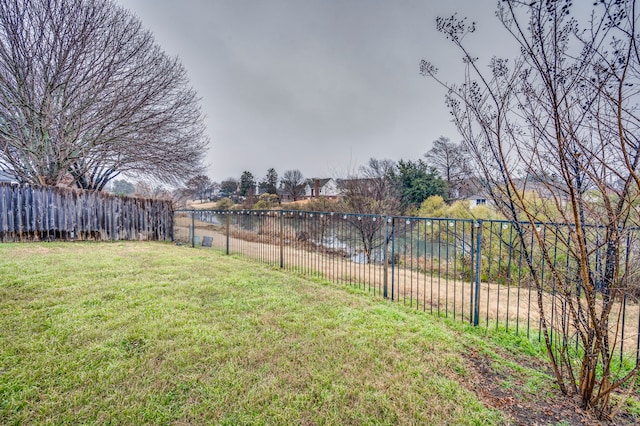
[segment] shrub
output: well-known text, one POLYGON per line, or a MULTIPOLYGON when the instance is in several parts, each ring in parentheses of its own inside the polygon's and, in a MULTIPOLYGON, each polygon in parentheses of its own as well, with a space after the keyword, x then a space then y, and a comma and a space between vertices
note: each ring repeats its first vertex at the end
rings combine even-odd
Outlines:
POLYGON ((221 198, 216 204, 216 209, 221 210, 228 210, 232 208, 234 204, 234 202, 229 198, 221 198))

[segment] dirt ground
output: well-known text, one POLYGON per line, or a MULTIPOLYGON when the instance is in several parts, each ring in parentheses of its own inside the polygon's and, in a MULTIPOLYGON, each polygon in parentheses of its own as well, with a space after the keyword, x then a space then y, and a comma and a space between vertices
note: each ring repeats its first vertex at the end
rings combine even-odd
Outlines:
MULTIPOLYGON (((493 368, 491 359, 474 350, 470 350, 468 359, 472 370, 472 378, 467 383, 469 387, 485 405, 500 411, 508 417, 509 424, 526 426, 549 425, 619 425, 623 426, 640 424, 640 419, 622 411, 617 414, 613 420, 598 420, 594 413, 580 409, 578 400, 564 395, 558 390, 550 387, 546 392, 538 392, 534 394, 526 391, 525 377, 514 370, 505 370, 503 365, 500 372, 493 368)), ((529 366, 545 372, 549 367, 541 361, 530 358, 526 360, 514 360, 519 363, 530 363, 529 366)), ((501 354, 508 359, 509 355, 501 354)))

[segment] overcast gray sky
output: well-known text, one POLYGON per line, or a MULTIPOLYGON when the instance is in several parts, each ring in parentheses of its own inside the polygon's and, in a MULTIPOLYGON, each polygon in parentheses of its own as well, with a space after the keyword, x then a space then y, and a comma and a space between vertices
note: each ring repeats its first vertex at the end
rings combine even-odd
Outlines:
POLYGON ((307 177, 333 177, 345 175, 371 158, 419 159, 440 135, 459 141, 444 104, 444 91, 435 82, 419 75, 420 59, 432 60, 450 81, 459 81, 462 69, 461 55, 435 29, 435 18, 456 12, 478 22, 478 30, 472 43, 485 64, 491 55, 503 53, 502 34, 495 16, 496 0, 185 0, 116 0, 123 6, 133 11, 154 34, 159 45, 170 55, 178 55, 188 71, 191 82, 201 97, 210 143, 207 159, 209 176, 216 181, 239 176, 247 169, 259 180, 271 166, 281 175, 285 170, 297 168, 307 177))

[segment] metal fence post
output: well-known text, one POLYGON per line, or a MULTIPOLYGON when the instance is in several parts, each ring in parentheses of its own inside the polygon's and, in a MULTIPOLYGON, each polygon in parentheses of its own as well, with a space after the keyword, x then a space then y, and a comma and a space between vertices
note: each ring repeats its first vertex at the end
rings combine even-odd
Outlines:
POLYGON ((226 255, 229 255, 229 250, 230 230, 230 211, 227 211, 226 216, 225 223, 226 243, 226 255))
POLYGON ((176 216, 176 212, 172 207, 171 212, 171 219, 170 228, 171 238, 171 242, 175 242, 175 224, 176 216))
POLYGON ((280 246, 279 254, 280 266, 281 269, 284 268, 284 212, 281 211, 280 214, 280 246))
POLYGON ((388 297, 388 249, 389 243, 388 245, 389 239, 389 223, 391 219, 383 215, 383 219, 385 223, 385 236, 383 258, 384 265, 383 270, 383 296, 386 300, 388 297))
POLYGON ((395 279, 395 217, 391 217, 391 243, 392 247, 391 254, 392 255, 391 262, 391 278, 392 276, 391 285, 391 300, 394 301, 395 279))
POLYGON ((195 213, 193 210, 191 213, 191 246, 192 248, 195 247, 195 213))
POLYGON ((477 228, 476 240, 475 261, 475 281, 474 302, 474 306, 473 325, 478 327, 479 323, 480 312, 479 314, 480 296, 481 265, 481 253, 482 231, 483 222, 480 220, 475 222, 474 226, 477 228))

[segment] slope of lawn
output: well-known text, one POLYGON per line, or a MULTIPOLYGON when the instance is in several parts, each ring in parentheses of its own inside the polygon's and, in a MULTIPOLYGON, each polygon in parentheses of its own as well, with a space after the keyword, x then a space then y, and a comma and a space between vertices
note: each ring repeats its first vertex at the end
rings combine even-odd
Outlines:
POLYGON ((463 384, 471 375, 461 338, 435 318, 338 286, 309 280, 211 250, 178 247, 169 243, 44 243, 0 245, 0 424, 187 424, 498 424, 505 421, 501 413, 484 407, 463 384))

